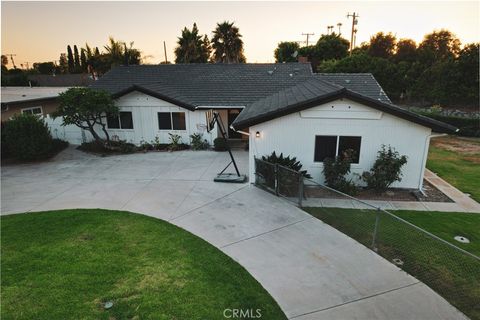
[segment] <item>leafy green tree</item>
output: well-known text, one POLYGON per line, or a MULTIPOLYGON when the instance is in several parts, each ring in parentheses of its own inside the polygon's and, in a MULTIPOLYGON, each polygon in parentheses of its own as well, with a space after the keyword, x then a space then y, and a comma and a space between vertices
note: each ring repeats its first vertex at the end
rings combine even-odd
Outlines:
POLYGON ((59 59, 59 63, 58 70, 63 74, 67 73, 69 68, 67 57, 65 53, 61 53, 59 59))
POLYGON ((87 61, 86 50, 82 48, 81 49, 80 60, 81 68, 83 72, 87 71, 87 61))
POLYGON ((383 58, 387 59, 392 57, 395 51, 396 42, 396 38, 392 33, 384 34, 383 32, 379 32, 370 38, 370 40, 368 52, 370 56, 376 57, 383 58))
POLYGON ((435 31, 425 36, 423 41, 420 44, 418 49, 419 51, 420 57, 423 63, 430 65, 440 60, 451 59, 457 57, 460 52, 460 40, 451 32, 443 29, 439 31, 435 31))
POLYGON ((107 53, 110 57, 111 62, 112 66, 120 65, 124 63, 124 43, 120 41, 116 41, 111 35, 109 38, 109 42, 110 43, 105 46, 104 47, 107 53))
POLYGON ((287 62, 296 62, 298 58, 294 55, 296 51, 298 56, 298 51, 300 47, 298 43, 296 42, 280 42, 274 52, 275 61, 278 63, 287 62))
POLYGON ((191 30, 186 27, 185 26, 180 37, 178 37, 177 46, 174 51, 175 55, 175 63, 207 63, 210 57, 211 48, 210 47, 210 43, 206 35, 203 36, 199 34, 199 30, 195 22, 191 30))
POLYGON ((74 68, 76 73, 81 72, 81 68, 79 52, 77 47, 78 46, 74 45, 74 68))
POLYGON ((246 59, 244 53, 243 43, 242 36, 239 31, 239 28, 235 26, 233 22, 225 21, 221 23, 217 23, 216 29, 213 32, 212 44, 213 52, 213 58, 214 62, 219 63, 245 63, 246 59))
POLYGON ((69 44, 67 47, 67 54, 68 68, 68 72, 70 73, 74 73, 75 68, 75 64, 73 55, 72 50, 69 44))
POLYGON ((96 141, 100 143, 104 141, 95 130, 95 126, 100 126, 105 136, 106 143, 110 143, 110 137, 106 129, 106 115, 118 115, 119 110, 108 92, 99 90, 95 90, 88 88, 71 88, 59 95, 60 102, 59 107, 53 116, 63 118, 63 125, 67 125, 72 124, 90 132, 96 141))
POLYGON ((397 62, 403 61, 408 62, 412 62, 416 61, 417 57, 417 46, 414 40, 408 39, 402 39, 397 42, 396 47, 396 51, 394 56, 394 60, 397 62))
POLYGON ((316 54, 319 60, 341 59, 347 56, 349 47, 349 41, 334 33, 327 35, 322 35, 316 44, 316 54))
POLYGON ((33 65, 33 69, 37 71, 38 73, 43 74, 53 74, 56 68, 55 64, 52 62, 43 62, 41 63, 34 63, 33 65))

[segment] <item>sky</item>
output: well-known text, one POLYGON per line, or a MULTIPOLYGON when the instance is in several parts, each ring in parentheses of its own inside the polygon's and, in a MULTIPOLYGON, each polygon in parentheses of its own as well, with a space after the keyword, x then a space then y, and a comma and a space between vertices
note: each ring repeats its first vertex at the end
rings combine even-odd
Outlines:
POLYGON ((391 32, 399 38, 410 38, 420 42, 425 34, 444 28, 454 32, 463 44, 480 41, 480 1, 461 2, 438 1, 434 2, 416 1, 374 1, 262 2, 97 2, 86 1, 82 2, 11 2, 1 1, 1 54, 16 54, 15 59, 17 66, 28 63, 57 60, 68 44, 83 47, 86 42, 91 46, 98 46, 101 50, 110 36, 128 43, 134 40, 134 47, 140 49, 147 63, 158 63, 164 60, 163 40, 166 44, 168 60, 174 61, 173 51, 181 31, 186 26, 190 28, 195 21, 201 33, 210 36, 217 23, 225 20, 234 21, 243 36, 245 53, 248 62, 274 62, 273 52, 279 41, 305 41, 304 33, 315 33, 309 40, 314 43, 322 33, 327 33, 327 25, 334 25, 337 32, 337 23, 342 23, 341 33, 349 40, 352 20, 347 18, 347 13, 359 13, 358 23, 357 44, 366 41, 378 31, 391 32))

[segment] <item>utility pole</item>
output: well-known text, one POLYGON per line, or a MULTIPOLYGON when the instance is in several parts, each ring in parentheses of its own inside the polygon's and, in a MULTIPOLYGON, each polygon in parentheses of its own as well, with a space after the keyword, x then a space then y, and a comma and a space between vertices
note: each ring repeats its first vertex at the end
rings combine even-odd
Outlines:
POLYGON ((340 23, 337 23, 338 31, 339 37, 341 34, 341 29, 342 23, 338 22, 340 23))
POLYGON ((15 54, 6 54, 4 55, 9 56, 12 62, 14 70, 15 68, 16 70, 16 67, 13 57, 17 55, 15 54))
POLYGON ((351 56, 354 46, 353 42, 354 40, 354 35, 356 32, 355 26, 358 24, 358 19, 356 19, 360 16, 354 12, 352 13, 354 14, 347 14, 347 18, 353 17, 352 24, 351 34, 350 49, 350 54, 351 56))
POLYGON ((306 36, 306 45, 308 48, 309 40, 309 36, 313 36, 315 34, 313 33, 302 33, 303 36, 306 36))
POLYGON ((167 57, 166 45, 165 41, 163 41, 164 49, 165 60, 165 64, 169 63, 168 62, 167 57))

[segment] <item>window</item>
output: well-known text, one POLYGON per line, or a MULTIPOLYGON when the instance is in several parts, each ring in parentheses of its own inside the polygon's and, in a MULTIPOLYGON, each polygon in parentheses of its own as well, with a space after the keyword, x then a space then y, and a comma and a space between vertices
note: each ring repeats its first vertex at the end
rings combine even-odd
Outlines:
POLYGON ((38 107, 34 107, 21 109, 22 114, 28 114, 41 115, 42 113, 42 107, 40 106, 36 106, 38 107))
POLYGON ((158 119, 159 129, 162 130, 186 130, 186 122, 185 113, 183 112, 158 112, 158 119))
POLYGON ((107 115, 107 125, 109 129, 133 129, 133 123, 132 112, 119 112, 119 115, 111 116, 113 115, 107 115))
POLYGON ((352 163, 359 163, 361 143, 361 137, 355 136, 316 136, 315 141, 314 162, 323 162, 325 158, 333 158, 336 156, 342 156, 346 150, 351 149, 355 151, 355 156, 352 161, 352 163))

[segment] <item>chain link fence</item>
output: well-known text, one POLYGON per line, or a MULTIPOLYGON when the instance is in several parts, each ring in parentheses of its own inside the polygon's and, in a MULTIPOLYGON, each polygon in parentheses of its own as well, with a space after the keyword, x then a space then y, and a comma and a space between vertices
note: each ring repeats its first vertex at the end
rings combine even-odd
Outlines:
POLYGON ((465 314, 472 319, 480 319, 480 258, 468 251, 468 244, 455 245, 409 222, 398 215, 379 207, 381 202, 359 200, 351 196, 317 183, 313 180, 304 178, 302 174, 277 164, 269 163, 259 159, 255 159, 255 184, 260 187, 285 198, 295 203, 314 216, 318 218, 373 250, 381 256, 426 284, 465 314))

